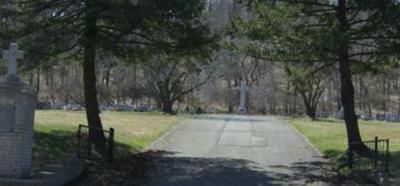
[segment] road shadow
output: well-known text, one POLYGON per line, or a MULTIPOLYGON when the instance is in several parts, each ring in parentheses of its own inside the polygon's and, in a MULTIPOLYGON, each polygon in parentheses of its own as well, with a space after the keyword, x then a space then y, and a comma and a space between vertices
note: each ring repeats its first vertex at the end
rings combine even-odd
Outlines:
POLYGON ((293 183, 293 181, 298 180, 302 180, 301 185, 318 185, 322 183, 327 183, 336 185, 337 184, 341 184, 342 180, 338 176, 333 169, 333 165, 328 162, 314 161, 308 161, 304 162, 297 162, 290 165, 275 165, 270 167, 274 169, 280 170, 281 173, 273 172, 268 172, 271 174, 280 179, 286 185, 297 185, 300 183, 293 183))
POLYGON ((287 185, 312 184, 324 182, 328 182, 332 183, 332 177, 328 177, 323 174, 308 174, 315 172, 320 172, 323 163, 315 162, 307 162, 297 163, 290 166, 275 166, 271 167, 271 171, 267 171, 258 167, 254 162, 246 160, 222 158, 181 157, 177 156, 175 152, 159 151, 150 151, 134 155, 133 156, 117 160, 114 164, 105 166, 97 167, 94 174, 90 174, 91 176, 86 178, 80 185, 88 185, 111 186, 115 185, 122 186, 141 185, 180 186, 201 186, 206 185, 217 186, 240 186, 287 185), (279 172, 273 171, 275 169, 279 170, 279 172))
POLYGON ((149 179, 145 181, 146 185, 157 186, 155 185, 176 186, 191 186, 214 185, 225 185, 229 186, 240 185, 268 185, 278 185, 273 183, 275 178, 270 177, 252 165, 253 162, 237 159, 215 158, 204 158, 165 156, 155 156, 153 160, 156 166, 154 168, 150 173, 149 179))

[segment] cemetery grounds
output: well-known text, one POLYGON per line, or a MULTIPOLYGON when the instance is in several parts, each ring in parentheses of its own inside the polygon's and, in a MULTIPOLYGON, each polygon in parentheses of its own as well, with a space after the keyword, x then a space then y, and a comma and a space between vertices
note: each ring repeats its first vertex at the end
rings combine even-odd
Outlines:
MULTIPOLYGON (((341 163, 340 157, 346 152, 347 146, 347 139, 345 126, 343 121, 331 118, 327 119, 321 119, 317 121, 311 121, 307 118, 283 118, 290 123, 301 133, 325 156, 337 164, 341 163)), ((376 136, 382 139, 390 139, 390 171, 396 178, 400 178, 400 123, 392 123, 381 121, 367 121, 359 120, 359 124, 360 130, 363 140, 372 140, 376 136)))
MULTIPOLYGON (((33 151, 33 169, 38 169, 46 164, 53 163, 61 163, 70 156, 75 153, 76 135, 78 124, 86 124, 86 118, 85 113, 81 111, 71 111, 41 110, 36 112, 33 151)), ((154 141, 180 123, 187 117, 183 116, 175 116, 165 115, 161 113, 109 112, 104 112, 100 115, 103 121, 104 129, 115 128, 116 133, 117 151, 123 151, 131 155, 141 152, 154 141)), ((339 157, 345 153, 347 148, 345 127, 343 121, 338 120, 331 118, 311 122, 309 118, 287 118, 283 118, 290 123, 312 143, 323 155, 331 160, 335 163, 339 163, 339 157)), ((361 133, 364 140, 371 140, 376 136, 383 139, 390 138, 390 150, 391 156, 390 171, 396 178, 400 177, 400 124, 380 121, 364 121, 360 120, 359 124, 361 133)), ((92 172, 92 178, 99 174, 104 176, 110 173, 104 170, 92 172)), ((116 169, 124 170, 124 166, 116 169)), ((119 173, 115 169, 111 171, 119 173)), ((116 167, 122 165, 117 163, 116 167)), ((111 173, 110 176, 116 176, 111 173)))

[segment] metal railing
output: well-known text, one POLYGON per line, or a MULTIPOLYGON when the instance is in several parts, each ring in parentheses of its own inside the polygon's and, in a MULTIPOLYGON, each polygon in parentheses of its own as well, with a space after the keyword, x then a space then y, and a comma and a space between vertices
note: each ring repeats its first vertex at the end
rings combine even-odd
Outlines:
POLYGON ((77 136, 77 153, 78 157, 88 160, 93 160, 100 161, 105 160, 111 162, 113 161, 114 157, 115 144, 114 137, 114 130, 115 129, 111 128, 107 131, 108 130, 102 130, 97 128, 89 127, 85 125, 80 124, 78 129, 77 136), (106 138, 105 145, 104 149, 99 150, 95 147, 94 142, 90 137, 89 132, 90 130, 99 131, 103 133, 106 138))
POLYGON ((389 172, 389 163, 390 159, 389 150, 389 139, 379 139, 376 136, 375 139, 370 141, 356 142, 350 143, 350 147, 348 150, 348 164, 349 168, 364 171, 370 171, 372 170, 382 172, 389 172))

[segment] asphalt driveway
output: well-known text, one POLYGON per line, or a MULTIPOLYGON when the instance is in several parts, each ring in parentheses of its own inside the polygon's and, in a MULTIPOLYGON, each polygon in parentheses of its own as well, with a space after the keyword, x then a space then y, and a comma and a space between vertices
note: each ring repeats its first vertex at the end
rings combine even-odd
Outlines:
POLYGON ((288 124, 273 117, 235 115, 205 115, 194 117, 176 128, 150 147, 150 151, 155 151, 162 155, 154 159, 154 165, 149 175, 146 185, 151 186, 165 185, 170 186, 213 186, 280 185, 328 185, 324 168, 325 161, 311 145, 288 124))

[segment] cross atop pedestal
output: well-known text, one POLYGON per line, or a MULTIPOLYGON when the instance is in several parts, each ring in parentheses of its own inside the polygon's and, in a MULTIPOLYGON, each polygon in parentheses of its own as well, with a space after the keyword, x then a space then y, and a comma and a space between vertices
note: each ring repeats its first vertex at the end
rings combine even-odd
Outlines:
POLYGON ((11 43, 9 49, 10 50, 3 50, 3 59, 7 61, 8 62, 8 66, 7 77, 18 77, 17 70, 17 63, 19 59, 23 59, 23 55, 24 55, 23 51, 19 50, 18 45, 17 43, 11 43))

